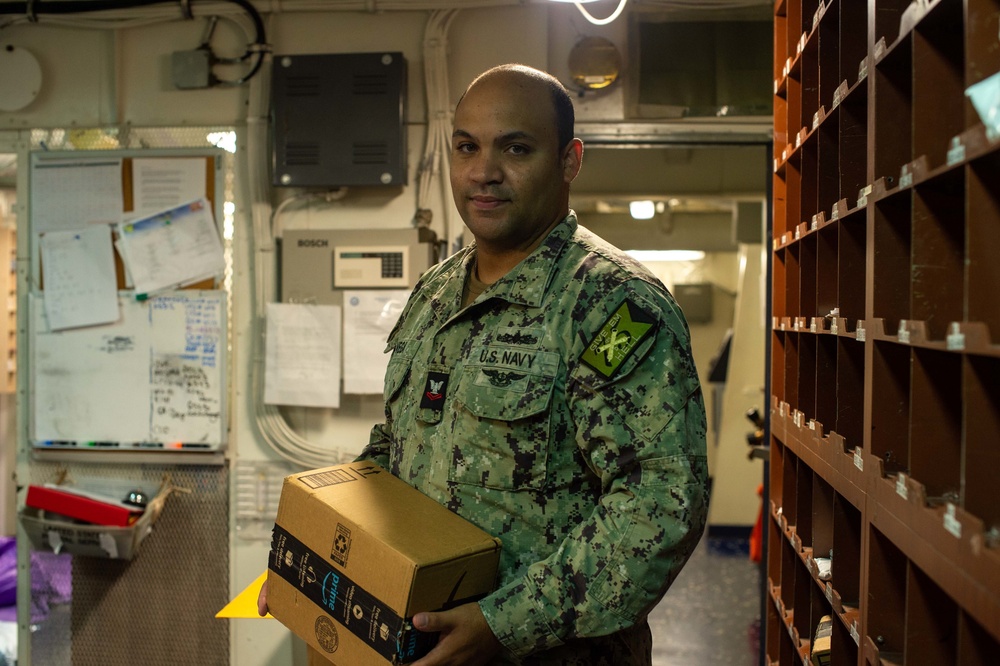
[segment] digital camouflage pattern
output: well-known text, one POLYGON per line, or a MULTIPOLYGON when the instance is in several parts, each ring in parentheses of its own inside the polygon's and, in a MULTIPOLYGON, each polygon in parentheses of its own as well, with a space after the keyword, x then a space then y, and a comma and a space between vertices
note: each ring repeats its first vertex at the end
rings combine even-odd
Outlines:
POLYGON ((392 353, 385 379, 386 422, 375 427, 362 457, 372 460, 503 541, 498 588, 479 605, 506 652, 493 663, 626 666, 650 663, 651 639, 646 617, 687 560, 703 531, 708 504, 704 409, 686 323, 669 293, 644 267, 580 226, 572 212, 531 255, 462 310, 462 288, 476 249, 468 247, 427 272, 418 283, 387 343, 392 353))

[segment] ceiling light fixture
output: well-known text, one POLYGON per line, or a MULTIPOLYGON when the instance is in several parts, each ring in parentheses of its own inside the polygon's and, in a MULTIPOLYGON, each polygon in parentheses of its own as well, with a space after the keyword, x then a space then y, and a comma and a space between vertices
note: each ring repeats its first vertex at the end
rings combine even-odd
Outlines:
POLYGON ((652 219, 656 211, 655 203, 650 200, 638 200, 629 202, 629 210, 633 219, 638 220, 645 220, 652 219))
POLYGON ((549 0, 553 2, 572 2, 589 22, 595 25, 607 25, 614 21, 622 12, 626 4, 627 0, 620 0, 618 6, 611 15, 604 19, 598 19, 591 15, 583 5, 583 4, 597 1, 595 0, 549 0))
POLYGON ((684 261, 696 261, 704 259, 706 254, 704 251, 688 250, 628 250, 627 254, 638 261, 645 262, 684 261))

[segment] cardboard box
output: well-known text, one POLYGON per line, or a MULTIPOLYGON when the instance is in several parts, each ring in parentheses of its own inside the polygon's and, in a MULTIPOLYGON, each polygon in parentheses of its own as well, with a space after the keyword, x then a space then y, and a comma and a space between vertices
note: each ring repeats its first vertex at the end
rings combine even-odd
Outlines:
POLYGON ((420 657, 432 648, 437 636, 416 631, 409 622, 417 612, 442 610, 480 599, 494 588, 501 542, 374 464, 360 462, 307 471, 284 478, 268 564, 268 605, 271 614, 327 659, 340 666, 356 666, 407 663, 420 657))

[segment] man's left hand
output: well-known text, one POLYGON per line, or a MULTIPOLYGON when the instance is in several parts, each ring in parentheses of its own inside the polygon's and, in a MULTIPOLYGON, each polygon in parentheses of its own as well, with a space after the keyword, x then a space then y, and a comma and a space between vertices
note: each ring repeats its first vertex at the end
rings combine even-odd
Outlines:
POLYGON ((439 632, 440 636, 437 645, 421 659, 411 664, 411 666, 478 666, 488 663, 502 648, 485 619, 477 603, 469 603, 447 611, 432 613, 418 613, 413 620, 414 627, 423 632, 439 632))

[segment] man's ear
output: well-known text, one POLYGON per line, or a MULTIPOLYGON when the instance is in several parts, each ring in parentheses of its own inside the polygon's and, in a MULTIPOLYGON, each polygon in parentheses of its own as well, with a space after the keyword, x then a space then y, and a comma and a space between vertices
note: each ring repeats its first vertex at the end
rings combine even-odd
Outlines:
POLYGON ((563 157, 563 175, 564 181, 568 184, 572 182, 577 176, 582 166, 583 142, 577 138, 573 138, 567 145, 564 150, 563 157))

